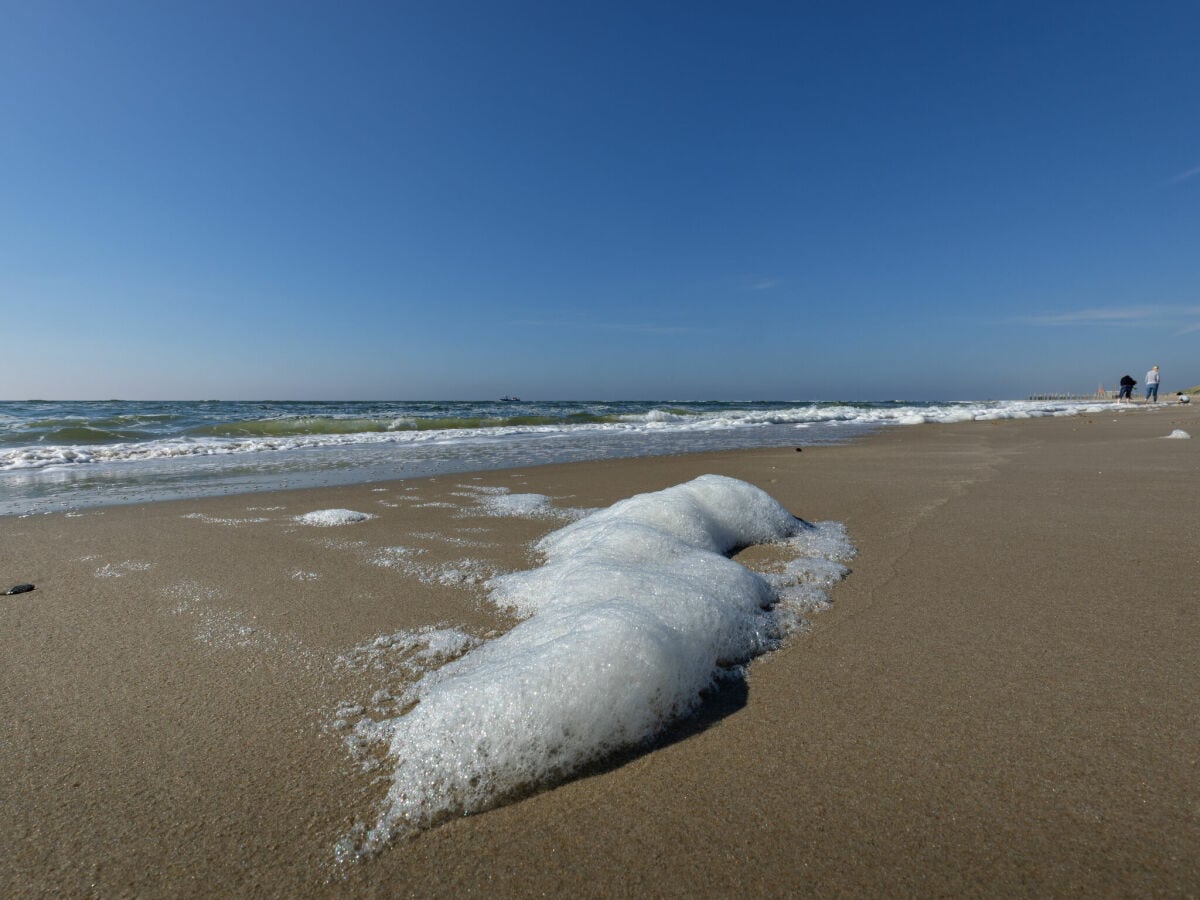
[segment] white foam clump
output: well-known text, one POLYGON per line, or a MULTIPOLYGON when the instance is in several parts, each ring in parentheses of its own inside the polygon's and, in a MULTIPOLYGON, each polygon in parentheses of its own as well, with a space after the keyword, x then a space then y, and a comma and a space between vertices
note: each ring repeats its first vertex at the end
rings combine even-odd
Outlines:
MULTIPOLYGON (((761 489, 729 477, 706 475, 686 484, 624 500, 548 535, 537 545, 546 562, 539 568, 493 579, 493 600, 530 616, 505 635, 424 676, 416 686, 417 706, 386 725, 395 765, 381 817, 359 845, 364 852, 377 849, 398 833, 431 825, 448 814, 478 812, 531 787, 559 779, 614 751, 652 738, 670 723, 693 712, 723 672, 775 646, 796 617, 774 608, 781 595, 774 580, 753 572, 724 555, 746 545, 800 538, 815 527, 797 519, 761 489)), ((845 557, 854 551, 843 538, 827 551, 845 557)))
POLYGON ((313 511, 296 517, 296 521, 309 525, 326 527, 344 525, 364 521, 376 517, 370 514, 345 509, 329 509, 313 511))
POLYGON ((1190 439, 1190 433, 1180 429, 1176 429, 1166 436, 1169 439, 1190 439))

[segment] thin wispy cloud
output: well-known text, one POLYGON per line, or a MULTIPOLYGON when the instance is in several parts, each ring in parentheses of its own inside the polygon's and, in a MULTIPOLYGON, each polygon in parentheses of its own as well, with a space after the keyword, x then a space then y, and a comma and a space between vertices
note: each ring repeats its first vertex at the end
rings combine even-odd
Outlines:
POLYGON ((699 326, 687 324, 664 324, 629 322, 604 322, 569 320, 526 320, 516 323, 524 327, 565 328, 593 331, 610 331, 647 334, 672 335, 682 335, 715 332, 717 328, 710 326, 699 326))
POLYGON ((715 328, 686 325, 661 325, 634 323, 597 323, 594 327, 607 330, 651 334, 690 334, 715 331, 715 328))
POLYGON ((1117 324, 1141 320, 1156 313, 1151 308, 1123 308, 1095 308, 1059 313, 1051 313, 1017 317, 1016 321, 1026 324, 1049 326, 1065 326, 1091 324, 1117 324))
POLYGON ((1190 306, 1167 306, 1156 306, 1091 308, 1078 310, 1022 316, 1012 319, 1015 323, 1047 327, 1094 326, 1161 327, 1180 328, 1181 320, 1188 323, 1176 332, 1177 335, 1200 331, 1200 323, 1193 323, 1200 315, 1200 307, 1190 306))
POLYGON ((752 279, 745 285, 744 289, 751 291, 767 291, 777 287, 780 283, 780 279, 769 277, 752 279))
POLYGON ((1199 165, 1188 170, 1178 174, 1168 180, 1168 184, 1178 184, 1200 175, 1200 165, 1199 165))

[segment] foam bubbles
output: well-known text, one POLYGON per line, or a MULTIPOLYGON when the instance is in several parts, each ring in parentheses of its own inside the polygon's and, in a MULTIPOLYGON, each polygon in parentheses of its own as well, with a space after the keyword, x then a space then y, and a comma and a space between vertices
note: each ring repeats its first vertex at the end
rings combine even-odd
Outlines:
POLYGON ((309 525, 324 527, 338 526, 355 523, 375 518, 373 515, 346 509, 330 509, 313 511, 296 517, 296 521, 309 525))
POLYGON ((122 562, 106 564, 96 570, 95 576, 99 578, 111 578, 122 577, 128 573, 146 571, 153 567, 149 562, 134 560, 127 560, 122 562))
POLYGON ((549 518, 577 519, 586 514, 586 511, 574 508, 556 508, 551 497, 536 493, 511 493, 508 488, 473 485, 464 487, 462 491, 454 492, 455 496, 470 497, 476 501, 476 506, 464 511, 463 515, 483 515, 499 517, 549 518))
POLYGON ((530 493, 489 496, 482 504, 489 515, 501 516, 534 517, 553 515, 553 510, 550 498, 540 494, 530 493))
POLYGON ((394 765, 389 792, 376 824, 357 841, 359 853, 378 849, 398 833, 428 826, 448 815, 481 811, 535 786, 552 783, 619 749, 647 741, 698 707, 705 691, 749 659, 775 647, 800 618, 784 594, 805 582, 809 601, 846 571, 833 561, 853 554, 840 526, 820 528, 797 519, 761 489, 732 478, 710 475, 659 492, 633 497, 550 534, 537 545, 546 561, 539 569, 496 577, 490 583, 493 601, 529 616, 510 632, 423 676, 412 691, 417 704, 403 716, 373 724, 359 738, 385 740, 394 765), (725 555, 743 546, 780 541, 796 559, 784 572, 768 577, 751 571, 725 555))
MULTIPOLYGON (((434 663, 460 656, 480 643, 479 639, 459 629, 450 627, 432 627, 414 631, 403 631, 378 636, 368 643, 338 657, 338 664, 352 670, 362 671, 370 668, 382 670, 399 669, 406 672, 419 671, 423 672, 434 663)), ((393 699, 375 697, 372 701, 377 705, 384 700, 393 699)))
POLYGON ((496 574, 495 568, 481 561, 469 558, 436 564, 430 564, 419 561, 414 558, 425 553, 423 549, 397 546, 382 548, 369 558, 369 562, 380 567, 395 569, 426 584, 465 587, 484 583, 496 574))
POLYGON ((1190 433, 1180 429, 1176 429, 1166 436, 1167 439, 1190 439, 1190 433))
POLYGON ((202 513, 197 512, 183 515, 182 518, 199 520, 209 524, 223 525, 227 526, 236 527, 247 524, 255 524, 268 522, 269 518, 263 517, 217 517, 202 513))

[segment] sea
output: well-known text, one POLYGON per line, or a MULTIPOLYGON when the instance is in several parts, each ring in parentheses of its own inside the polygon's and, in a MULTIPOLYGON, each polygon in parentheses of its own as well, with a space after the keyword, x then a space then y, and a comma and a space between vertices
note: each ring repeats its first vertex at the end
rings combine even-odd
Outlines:
POLYGON ((1111 403, 1058 401, 743 401, 530 401, 509 399, 477 401, 282 402, 278 401, 0 401, 0 515, 30 515, 101 506, 306 487, 349 484, 564 462, 777 446, 845 443, 879 428, 937 423, 1071 415, 1115 406, 1111 403))

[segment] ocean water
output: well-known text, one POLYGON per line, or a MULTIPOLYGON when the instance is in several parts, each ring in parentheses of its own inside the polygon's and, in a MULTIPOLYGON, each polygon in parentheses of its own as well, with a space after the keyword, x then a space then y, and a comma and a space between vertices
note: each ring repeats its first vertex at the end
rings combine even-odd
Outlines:
POLYGON ((916 402, 682 402, 670 401, 558 402, 487 401, 479 402, 137 402, 116 400, 91 402, 36 401, 0 402, 0 515, 23 515, 98 506, 300 487, 356 483, 559 462, 760 447, 845 442, 880 427, 1073 414, 1116 406, 1109 403, 1006 401, 916 402))

